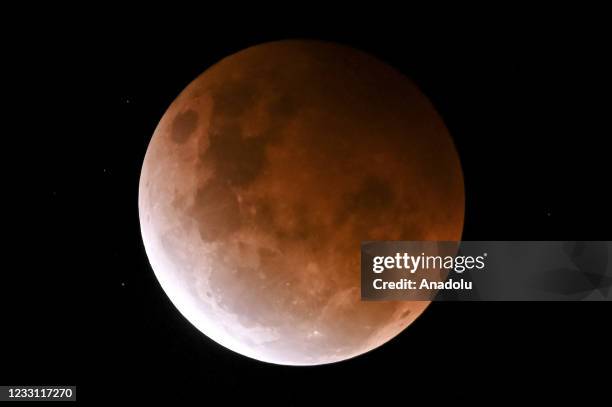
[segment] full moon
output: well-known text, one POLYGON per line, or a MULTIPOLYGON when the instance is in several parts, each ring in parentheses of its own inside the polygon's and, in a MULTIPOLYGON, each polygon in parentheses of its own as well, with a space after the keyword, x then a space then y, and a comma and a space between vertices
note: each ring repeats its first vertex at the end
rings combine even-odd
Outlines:
POLYGON ((148 147, 141 172, 138 201, 141 230, 146 252, 158 281, 179 312, 205 335, 227 348, 257 360, 286 365, 314 365, 336 362, 362 354, 387 342, 411 324, 426 308, 429 302, 367 302, 360 299, 360 242, 370 240, 461 240, 464 214, 464 185, 458 154, 441 118, 413 82, 388 65, 365 53, 339 44, 311 41, 279 41, 251 47, 221 60, 190 83, 171 104, 159 122, 148 147))

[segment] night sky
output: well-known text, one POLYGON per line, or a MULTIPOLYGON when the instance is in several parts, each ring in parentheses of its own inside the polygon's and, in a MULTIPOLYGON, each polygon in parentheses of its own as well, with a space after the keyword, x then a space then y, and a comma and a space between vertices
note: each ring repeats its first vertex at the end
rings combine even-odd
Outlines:
POLYGON ((200 29, 137 29, 129 24, 95 26, 90 31, 42 32, 23 46, 13 45, 21 62, 10 88, 28 87, 18 98, 5 156, 12 211, 7 213, 7 261, 4 270, 0 373, 0 384, 77 384, 79 400, 127 398, 134 400, 168 397, 205 402, 210 394, 290 405, 321 401, 323 391, 357 400, 365 393, 393 391, 386 396, 407 401, 409 392, 427 384, 461 391, 465 400, 474 398, 486 377, 503 394, 514 392, 509 371, 521 371, 520 386, 559 394, 561 387, 599 362, 609 367, 610 303, 435 303, 403 333, 380 348, 352 360, 328 366, 300 368, 269 365, 233 353, 212 342, 183 319, 164 294, 148 264, 140 234, 137 202, 139 174, 149 139, 166 108, 189 82, 218 60, 251 45, 276 39, 307 38, 334 41, 353 46, 384 60, 414 80, 441 114, 456 144, 463 167, 466 191, 465 240, 611 240, 610 183, 609 71, 604 65, 603 37, 594 24, 588 30, 567 25, 476 31, 469 34, 433 26, 423 28, 377 20, 376 24, 259 24, 226 26, 208 20, 200 29), (553 389, 540 385, 542 376, 555 381, 553 389))

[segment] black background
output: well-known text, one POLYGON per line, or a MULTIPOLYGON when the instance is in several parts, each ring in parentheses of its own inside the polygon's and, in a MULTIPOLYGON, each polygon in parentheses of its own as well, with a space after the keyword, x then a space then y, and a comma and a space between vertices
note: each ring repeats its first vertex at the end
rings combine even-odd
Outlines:
POLYGON ((192 79, 221 58, 260 42, 289 38, 323 39, 351 45, 377 56, 411 77, 431 100, 452 134, 461 158, 466 184, 465 240, 611 240, 609 91, 604 32, 595 17, 541 17, 531 20, 488 21, 487 25, 423 23, 418 15, 406 14, 397 20, 373 15, 359 22, 345 17, 315 19, 296 10, 283 18, 228 20, 209 15, 198 23, 135 25, 133 20, 40 25, 27 40, 21 37, 25 29, 12 31, 11 50, 15 52, 7 89, 15 90, 13 109, 7 110, 4 161, 6 178, 5 263, 3 268, 0 384, 77 384, 80 402, 123 397, 135 400, 166 397, 212 403, 211 395, 285 405, 323 403, 330 393, 343 400, 383 396, 408 402, 415 397, 453 396, 456 401, 486 400, 484 388, 506 398, 535 390, 547 397, 598 392, 602 378, 589 371, 597 365, 610 366, 610 303, 434 303, 414 324, 386 345, 358 358, 333 365, 301 368, 270 365, 242 357, 212 342, 184 320, 166 297, 149 266, 140 237, 137 202, 139 172, 152 132, 169 104, 192 79))

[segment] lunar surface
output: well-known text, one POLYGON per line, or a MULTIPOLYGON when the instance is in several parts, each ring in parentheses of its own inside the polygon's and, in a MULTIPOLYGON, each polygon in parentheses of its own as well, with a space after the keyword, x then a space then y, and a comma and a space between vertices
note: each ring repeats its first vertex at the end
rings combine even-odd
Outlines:
POLYGON ((252 47, 221 60, 189 84, 164 113, 148 146, 139 184, 139 215, 146 252, 160 284, 178 310, 205 335, 229 349, 258 360, 286 365, 312 365, 342 361, 376 348, 400 333, 422 313, 429 302, 361 302, 360 297, 360 242, 367 240, 460 240, 464 213, 464 187, 459 158, 447 130, 428 100, 411 81, 386 64, 362 52, 336 44, 305 41, 280 41, 252 47))

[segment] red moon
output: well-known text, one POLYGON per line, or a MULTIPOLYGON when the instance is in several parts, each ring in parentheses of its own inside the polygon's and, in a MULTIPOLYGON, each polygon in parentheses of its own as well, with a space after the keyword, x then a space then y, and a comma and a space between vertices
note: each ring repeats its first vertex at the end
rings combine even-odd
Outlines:
POLYGON ((154 133, 146 153, 139 184, 139 212, 142 235, 148 257, 158 281, 180 313, 209 338, 238 353, 267 362, 290 365, 313 365, 341 361, 374 349, 397 335, 422 313, 429 302, 361 302, 360 297, 360 242, 367 240, 461 240, 464 214, 464 185, 458 154, 440 116, 413 82, 383 62, 367 54, 342 45, 311 41, 279 41, 251 47, 221 60, 188 85, 165 112, 154 133))

